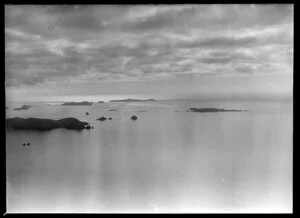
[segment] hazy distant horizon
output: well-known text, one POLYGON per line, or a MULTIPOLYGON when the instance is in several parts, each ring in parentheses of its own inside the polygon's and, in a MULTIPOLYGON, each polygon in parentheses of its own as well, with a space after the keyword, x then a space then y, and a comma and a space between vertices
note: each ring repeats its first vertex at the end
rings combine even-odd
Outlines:
POLYGON ((200 96, 178 97, 169 97, 161 98, 154 96, 144 96, 138 95, 140 96, 128 95, 95 95, 91 96, 54 96, 48 99, 38 99, 16 100, 6 99, 6 102, 16 102, 14 103, 23 102, 50 102, 48 103, 55 102, 68 102, 72 101, 77 102, 87 101, 96 103, 100 101, 108 102, 112 100, 131 99, 139 99, 143 100, 148 99, 154 99, 158 101, 190 101, 188 100, 197 101, 253 101, 293 101, 293 96, 287 95, 277 96, 279 95, 267 95, 263 96, 259 95, 255 96, 200 96))

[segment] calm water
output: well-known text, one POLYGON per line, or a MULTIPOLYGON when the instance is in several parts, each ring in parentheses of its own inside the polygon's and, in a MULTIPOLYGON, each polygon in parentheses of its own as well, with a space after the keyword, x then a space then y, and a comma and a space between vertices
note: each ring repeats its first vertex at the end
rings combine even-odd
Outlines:
POLYGON ((79 131, 58 129, 47 132, 23 131, 8 131, 6 135, 7 189, 7 212, 87 212, 91 213, 108 212, 276 212, 292 212, 292 194, 293 114, 291 102, 231 102, 187 101, 160 101, 144 103, 117 103, 95 104, 91 106, 64 106, 41 104, 34 104, 29 110, 17 111, 7 110, 6 117, 33 117, 58 119, 68 117, 74 117, 91 123, 95 129, 79 131), (247 109, 249 112, 201 113, 185 112, 190 107, 216 107, 230 109, 247 109), (113 118, 104 122, 96 121, 101 115, 113 118), (31 142, 31 147, 22 147, 23 142, 31 142), (138 115, 138 121, 129 120, 132 115, 138 115), (118 111, 107 111, 110 109, 118 109, 118 111), (138 112, 143 109, 147 112, 138 112), (89 116, 84 115, 89 112, 89 116))

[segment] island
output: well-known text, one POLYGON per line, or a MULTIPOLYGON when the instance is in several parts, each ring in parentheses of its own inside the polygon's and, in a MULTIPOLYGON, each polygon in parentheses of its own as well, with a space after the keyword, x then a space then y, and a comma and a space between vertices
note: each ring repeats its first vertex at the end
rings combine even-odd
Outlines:
POLYGON ((108 118, 101 116, 103 117, 101 117, 95 120, 104 121, 108 118))
POLYGON ((143 100, 139 99, 135 99, 127 98, 129 99, 117 100, 112 100, 109 102, 144 102, 153 101, 157 101, 154 99, 147 99, 143 100))
POLYGON ((98 105, 100 103, 106 103, 103 101, 98 101, 98 105))
POLYGON ((130 118, 133 120, 137 120, 137 115, 136 117, 135 115, 130 118))
POLYGON ((14 110, 27 110, 31 107, 27 105, 23 105, 23 106, 18 108, 14 108, 14 110))
POLYGON ((57 120, 48 119, 34 118, 22 118, 17 117, 13 118, 10 118, 6 119, 6 128, 8 129, 23 130, 36 130, 43 131, 55 129, 59 128, 63 128, 71 130, 78 130, 89 129, 90 127, 89 123, 80 121, 78 119, 74 118, 71 117, 57 120))
POLYGON ((60 105, 65 106, 81 106, 92 105, 93 102, 84 101, 82 102, 66 102, 60 105))
POLYGON ((210 108, 191 108, 186 111, 188 112, 198 112, 202 113, 213 112, 242 112, 247 110, 235 110, 229 109, 231 110, 226 109, 210 108))

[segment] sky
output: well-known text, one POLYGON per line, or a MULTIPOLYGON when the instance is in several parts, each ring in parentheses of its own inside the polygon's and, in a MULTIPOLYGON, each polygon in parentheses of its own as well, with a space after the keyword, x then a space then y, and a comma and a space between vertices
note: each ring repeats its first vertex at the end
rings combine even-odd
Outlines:
POLYGON ((291 97, 293 93, 293 46, 294 28, 293 20, 294 6, 289 4, 269 5, 250 4, 232 5, 192 5, 185 4, 181 5, 42 5, 5 5, 5 77, 6 99, 14 101, 27 100, 85 100, 97 98, 100 100, 117 99, 121 97, 197 99, 202 98, 246 98, 291 97))

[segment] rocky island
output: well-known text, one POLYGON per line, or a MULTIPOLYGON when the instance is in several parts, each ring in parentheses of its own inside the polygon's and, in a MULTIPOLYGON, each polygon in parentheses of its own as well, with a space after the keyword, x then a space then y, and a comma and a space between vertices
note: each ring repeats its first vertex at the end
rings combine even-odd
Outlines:
POLYGON ((137 120, 137 115, 136 117, 135 115, 130 118, 133 120, 137 120))
POLYGON ((93 102, 84 101, 82 102, 66 102, 60 105, 65 106, 81 106, 92 105, 93 102))
POLYGON ((78 130, 89 129, 90 127, 89 123, 80 121, 78 119, 70 117, 71 118, 67 118, 56 120, 49 119, 31 118, 22 118, 16 117, 14 118, 10 118, 6 119, 6 128, 8 129, 23 130, 36 130, 43 131, 55 129, 59 128, 63 128, 73 130, 78 130))
POLYGON ((202 113, 213 112, 242 112, 247 110, 234 110, 230 109, 230 110, 225 109, 211 108, 191 108, 186 111, 188 112, 198 112, 202 113))
POLYGON ((127 98, 129 99, 117 100, 112 100, 109 102, 142 102, 153 101, 157 101, 154 99, 147 99, 143 100, 139 99, 133 99, 127 98))
POLYGON ((101 116, 103 117, 101 117, 95 120, 104 121, 108 118, 101 116))
POLYGON ((14 110, 27 110, 31 107, 27 105, 23 105, 23 106, 18 108, 14 108, 14 110))

